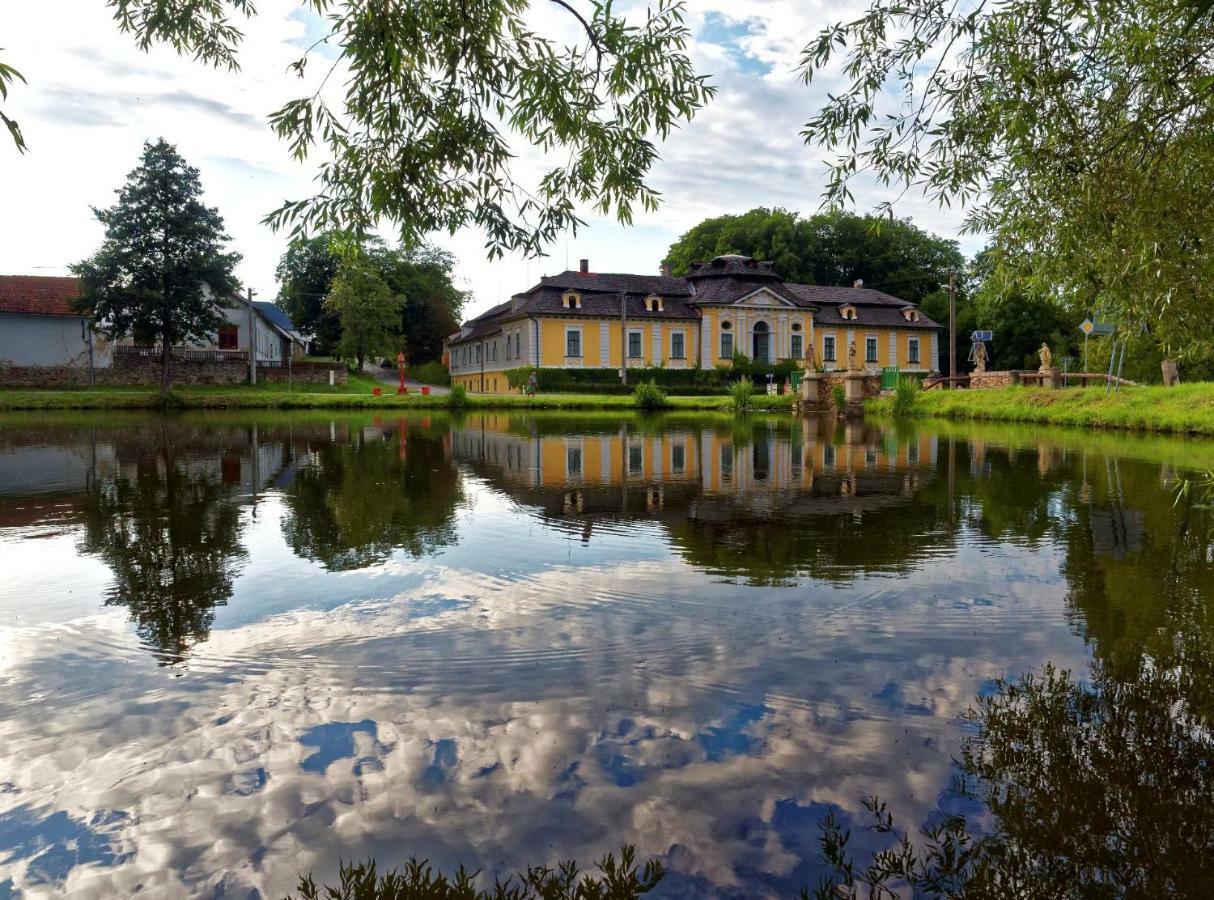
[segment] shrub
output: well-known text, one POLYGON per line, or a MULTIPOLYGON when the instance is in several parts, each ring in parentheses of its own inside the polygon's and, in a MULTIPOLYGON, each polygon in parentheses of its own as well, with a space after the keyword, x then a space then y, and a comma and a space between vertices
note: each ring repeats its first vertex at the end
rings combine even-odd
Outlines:
POLYGON ((468 404, 468 397, 467 392, 463 385, 457 384, 451 388, 449 399, 449 405, 453 408, 465 408, 468 404))
POLYGON ((893 413, 898 416, 907 416, 912 414, 920 392, 920 383, 918 379, 907 376, 902 376, 895 386, 893 402, 893 413))
POLYGON ((749 378, 743 377, 731 383, 728 390, 730 399, 730 407, 737 413, 749 412, 753 405, 754 389, 754 384, 749 378))
POLYGON ((845 411, 847 404, 846 393, 843 386, 837 384, 832 387, 832 398, 836 409, 840 414, 845 411))
POLYGON ((641 409, 648 410, 660 409, 669 406, 667 394, 658 386, 654 380, 639 383, 633 393, 633 399, 636 406, 641 409))
POLYGON ((373 860, 359 864, 343 863, 340 870, 338 887, 318 887, 310 875, 302 877, 297 889, 299 900, 394 900, 398 898, 433 898, 437 900, 494 900, 499 897, 517 900, 579 900, 583 898, 601 898, 613 900, 632 900, 653 890, 665 875, 660 861, 648 861, 638 872, 633 847, 626 846, 621 850, 619 862, 610 853, 597 863, 601 876, 582 875, 574 861, 561 862, 555 870, 544 866, 531 867, 486 890, 475 885, 476 874, 461 867, 451 876, 434 871, 425 860, 410 859, 401 871, 391 870, 381 874, 373 860))

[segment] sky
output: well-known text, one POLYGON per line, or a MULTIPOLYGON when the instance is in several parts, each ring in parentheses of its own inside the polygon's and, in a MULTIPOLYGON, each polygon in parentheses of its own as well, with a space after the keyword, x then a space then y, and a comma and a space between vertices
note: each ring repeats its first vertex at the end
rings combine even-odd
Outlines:
MULTIPOLYGON (((274 271, 288 239, 260 221, 285 199, 302 199, 312 192, 315 163, 297 163, 267 126, 267 114, 302 92, 300 83, 286 68, 321 31, 298 0, 259 0, 257 17, 244 24, 240 73, 220 72, 161 47, 144 54, 114 26, 104 0, 59 0, 15 5, 5 13, 4 60, 21 71, 29 83, 13 87, 4 110, 21 123, 30 150, 24 156, 0 141, 0 274, 61 275, 96 249, 103 235, 90 207, 106 207, 137 161, 144 140, 165 137, 200 171, 208 203, 219 208, 242 260, 236 275, 264 300, 278 294, 274 271)), ((826 24, 854 16, 860 3, 736 0, 688 0, 686 21, 694 36, 689 51, 699 73, 708 74, 720 93, 707 108, 664 143, 649 182, 664 196, 659 211, 638 214, 631 228, 584 212, 588 226, 552 245, 545 259, 486 259, 482 235, 473 230, 433 238, 456 255, 458 284, 472 295, 465 312, 471 316, 586 257, 593 271, 656 272, 671 243, 703 218, 774 205, 810 215, 819 208, 825 179, 824 151, 806 147, 798 134, 831 89, 830 78, 805 87, 794 72, 801 48, 826 24)), ((898 202, 895 212, 942 236, 959 239, 960 214, 909 194, 898 202)), ((891 189, 860 183, 855 190, 858 212, 895 197, 891 189)), ((542 161, 528 144, 515 144, 520 169, 536 169, 542 161)), ((536 23, 560 29, 554 5, 534 3, 536 23)), ((971 237, 960 244, 968 254, 979 249, 971 237)), ((617 10, 645 5, 617 2, 617 10)))

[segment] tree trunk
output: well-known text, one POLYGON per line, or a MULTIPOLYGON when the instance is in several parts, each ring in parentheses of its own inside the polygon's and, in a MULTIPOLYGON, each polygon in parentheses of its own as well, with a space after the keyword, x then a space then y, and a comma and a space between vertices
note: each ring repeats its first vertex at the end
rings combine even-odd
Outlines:
POLYGON ((1170 387, 1179 384, 1180 380, 1176 361, 1172 359, 1164 359, 1161 364, 1163 381, 1164 387, 1170 387))
POLYGON ((167 333, 162 336, 162 362, 161 393, 166 395, 170 386, 170 348, 167 333))

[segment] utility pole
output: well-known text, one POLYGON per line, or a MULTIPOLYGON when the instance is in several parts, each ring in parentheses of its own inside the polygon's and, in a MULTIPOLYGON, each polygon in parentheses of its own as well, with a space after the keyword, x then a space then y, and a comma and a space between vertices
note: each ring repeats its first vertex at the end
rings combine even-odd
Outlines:
POLYGON ((626 387, 628 383, 627 369, 628 361, 628 341, 626 307, 626 300, 627 296, 625 291, 621 290, 619 294, 620 302, 621 328, 621 376, 622 384, 626 387))
POLYGON ((950 387, 956 387, 955 379, 957 375, 956 364, 956 341, 955 318, 955 273, 950 271, 949 279, 949 357, 950 387))
POLYGON ((247 288, 248 317, 248 329, 249 375, 250 385, 256 385, 257 381, 255 337, 256 339, 253 299, 255 292, 252 288, 247 288))

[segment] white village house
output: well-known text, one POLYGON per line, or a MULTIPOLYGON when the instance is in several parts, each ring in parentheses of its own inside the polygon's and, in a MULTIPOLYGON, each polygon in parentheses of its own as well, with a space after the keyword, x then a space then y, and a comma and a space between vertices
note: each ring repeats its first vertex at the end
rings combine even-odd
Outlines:
MULTIPOLYGON (((130 336, 114 343, 88 328, 87 321, 71 305, 79 295, 78 279, 71 277, 22 276, 0 276, 0 369, 73 369, 87 372, 112 368, 115 357, 152 355, 154 349, 136 346, 130 336)), ((248 360, 251 327, 257 364, 280 365, 289 358, 298 359, 306 353, 306 343, 283 311, 269 302, 255 302, 233 295, 223 313, 228 322, 208 341, 180 348, 190 358, 248 360)))

